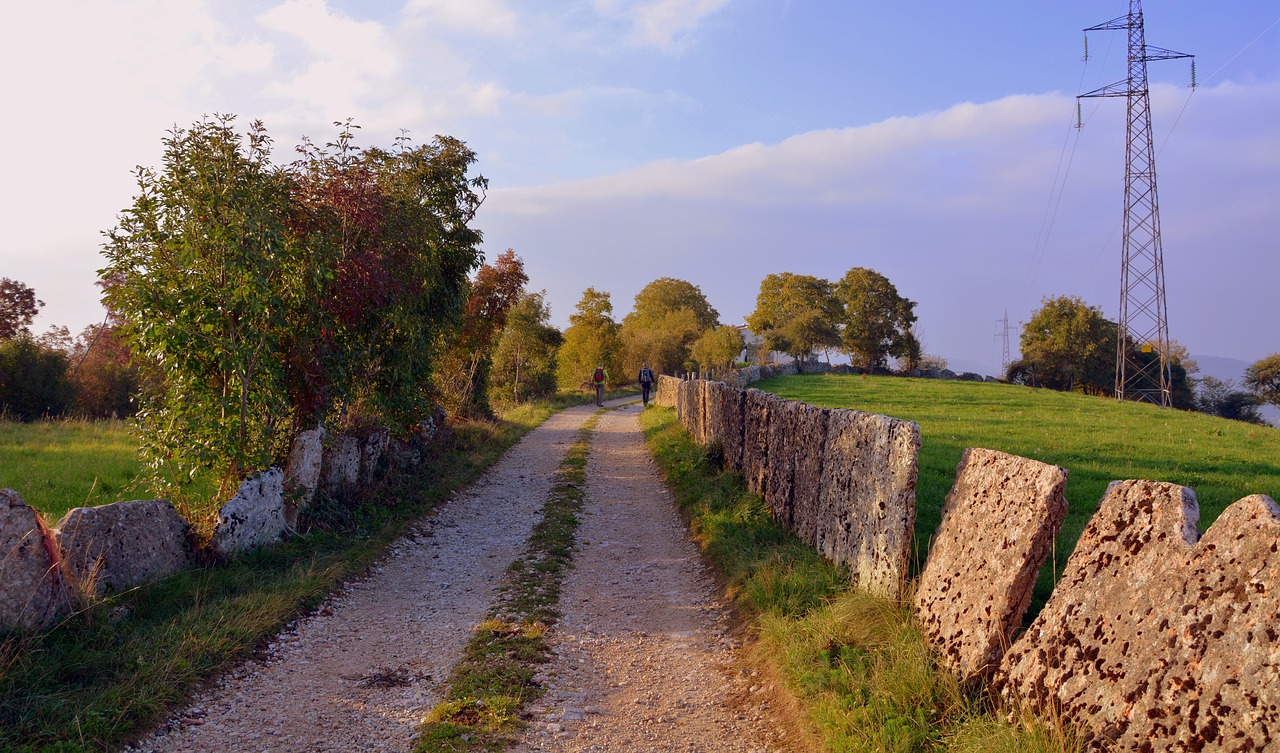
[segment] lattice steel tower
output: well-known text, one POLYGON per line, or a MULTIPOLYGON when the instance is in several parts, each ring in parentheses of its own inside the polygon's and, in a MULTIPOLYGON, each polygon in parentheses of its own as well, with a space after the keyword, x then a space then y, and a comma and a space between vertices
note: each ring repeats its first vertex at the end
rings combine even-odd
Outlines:
POLYGON ((1118 399, 1145 400, 1168 408, 1171 404, 1168 326, 1147 73, 1147 61, 1193 58, 1188 54, 1146 45, 1141 0, 1130 0, 1129 14, 1086 29, 1086 60, 1088 31, 1123 30, 1128 32, 1128 79, 1081 95, 1077 98, 1123 97, 1127 99, 1127 141, 1119 329, 1117 346, 1115 392, 1118 399))

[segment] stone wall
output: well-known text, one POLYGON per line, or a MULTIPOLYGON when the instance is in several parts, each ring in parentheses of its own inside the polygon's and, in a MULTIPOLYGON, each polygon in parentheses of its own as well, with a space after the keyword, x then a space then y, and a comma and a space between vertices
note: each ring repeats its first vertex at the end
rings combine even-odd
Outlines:
MULTIPOLYGON (((130 501, 69 511, 52 530, 13 490, 0 489, 0 630, 11 628, 37 630, 49 627, 81 598, 92 598, 129 588, 190 566, 196 557, 188 536, 190 527, 167 500, 130 501)), ((393 465, 412 466, 424 460, 444 432, 444 412, 438 411, 423 422, 418 434, 407 440, 393 441, 389 432, 380 429, 364 437, 325 434, 320 428, 302 433, 294 440, 285 469, 271 468, 243 481, 234 497, 221 507, 207 551, 218 556, 230 556, 279 541, 297 530, 299 517, 321 489, 334 496, 346 496, 380 480, 393 465)))
MULTIPOLYGON (((1280 507, 1271 498, 1257 494, 1234 503, 1202 537, 1194 492, 1172 484, 1136 480, 1113 483, 1071 554, 1060 584, 1030 628, 1018 634, 1036 580, 1066 514, 1066 469, 986 449, 969 449, 963 458, 913 597, 923 632, 941 661, 968 682, 989 679, 999 696, 1081 729, 1090 750, 1272 750, 1280 736, 1280 507)), ((776 519, 834 562, 848 565, 854 585, 895 597, 906 583, 914 522, 919 428, 911 422, 847 410, 824 410, 751 389, 688 380, 668 386, 683 425, 702 444, 720 443, 725 468, 741 473, 748 488, 766 501, 776 519)), ((744 369, 734 376, 744 384, 755 374, 744 369)))

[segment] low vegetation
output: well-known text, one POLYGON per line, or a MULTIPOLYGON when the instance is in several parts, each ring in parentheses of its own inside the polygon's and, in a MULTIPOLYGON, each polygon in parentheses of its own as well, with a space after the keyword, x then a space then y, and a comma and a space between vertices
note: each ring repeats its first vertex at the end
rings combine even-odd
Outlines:
POLYGON ((258 645, 299 615, 318 605, 327 593, 367 568, 413 520, 435 508, 448 494, 471 481, 556 408, 546 405, 516 409, 501 420, 455 423, 453 446, 414 476, 402 478, 355 508, 331 519, 327 527, 217 567, 197 568, 103 600, 75 613, 46 635, 0 635, 0 749, 17 753, 95 751, 115 748, 145 731, 186 698, 194 685, 248 657, 258 645))
POLYGON ((49 523, 54 523, 69 509, 80 506, 94 506, 120 500, 132 490, 140 469, 136 435, 125 422, 116 420, 46 420, 29 423, 0 421, 0 487, 17 490, 24 500, 40 511, 49 523))
POLYGON ((825 375, 779 377, 752 386, 817 406, 852 408, 914 421, 920 425, 922 438, 917 494, 916 565, 923 564, 928 542, 941 520, 941 509, 963 451, 968 447, 987 447, 1068 468, 1066 495, 1070 509, 1053 554, 1055 566, 1042 571, 1032 606, 1033 613, 1042 605, 1110 481, 1137 478, 1177 483, 1195 490, 1200 504, 1202 531, 1231 503, 1250 494, 1261 493, 1280 499, 1280 430, 1193 413, 1073 393, 1000 384, 882 377, 825 375))
POLYGON ((457 753, 463 751, 501 751, 523 724, 519 715, 522 708, 543 693, 535 678, 537 666, 548 661, 552 653, 547 630, 559 620, 558 604, 563 580, 571 560, 584 497, 585 471, 590 435, 598 420, 599 413, 582 427, 562 463, 540 521, 533 528, 524 554, 510 565, 497 603, 490 609, 487 619, 476 626, 463 656, 450 677, 447 698, 426 716, 415 750, 419 753, 457 753))
POLYGON ((647 410, 641 420, 648 442, 700 546, 725 577, 751 632, 756 636, 755 655, 768 674, 777 674, 803 710, 805 727, 820 739, 823 750, 853 753, 877 751, 1077 751, 1070 734, 1027 716, 1012 722, 993 712, 981 689, 966 689, 935 662, 920 633, 909 603, 877 598, 849 588, 847 574, 824 560, 772 521, 766 503, 746 490, 740 476, 721 472, 680 426, 670 409, 647 410))

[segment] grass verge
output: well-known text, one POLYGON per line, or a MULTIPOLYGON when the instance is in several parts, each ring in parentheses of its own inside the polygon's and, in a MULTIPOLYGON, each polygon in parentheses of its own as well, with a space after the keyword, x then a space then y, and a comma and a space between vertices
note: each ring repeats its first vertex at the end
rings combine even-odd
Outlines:
POLYGON ((477 625, 461 659, 451 675, 446 700, 432 709, 423 722, 415 749, 416 753, 490 752, 503 750, 523 724, 518 714, 523 706, 540 696, 543 690, 535 683, 536 667, 550 659, 549 628, 560 618, 557 606, 565 573, 571 561, 584 497, 585 472, 590 436, 599 418, 599 411, 580 430, 559 469, 549 497, 542 509, 540 521, 534 526, 524 553, 508 567, 506 583, 500 588, 498 600, 486 619, 477 625))
POLYGON ((362 573, 406 527, 491 466, 503 452, 554 412, 552 406, 525 406, 507 413, 501 421, 454 424, 454 445, 415 475, 402 477, 348 511, 332 530, 313 532, 216 567, 191 570, 106 599, 73 616, 45 635, 0 634, 0 750, 22 753, 73 753, 114 749, 148 730, 188 695, 196 683, 220 673, 251 655, 254 649, 296 617, 314 607, 341 583, 362 573))
POLYGON ((888 601, 849 588, 847 574, 829 563, 773 522, 765 502, 745 489, 740 476, 721 472, 678 424, 671 409, 647 409, 641 419, 649 447, 703 551, 726 578, 735 600, 756 638, 752 652, 769 673, 777 675, 797 699, 810 728, 824 750, 854 753, 877 751, 1027 751, 1033 753, 1062 753, 1080 750, 1068 733, 1024 715, 1011 722, 993 713, 981 689, 966 689, 936 663, 921 635, 909 602, 888 601))

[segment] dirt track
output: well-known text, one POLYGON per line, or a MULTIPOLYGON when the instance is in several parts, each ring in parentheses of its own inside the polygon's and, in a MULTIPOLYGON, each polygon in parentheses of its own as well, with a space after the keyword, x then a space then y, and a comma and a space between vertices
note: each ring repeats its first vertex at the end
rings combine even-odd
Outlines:
MULTIPOLYGON (((159 731, 128 750, 161 753, 226 750, 313 753, 332 751, 409 751, 419 718, 442 697, 446 680, 475 623, 482 619, 506 567, 520 552, 574 434, 594 410, 585 406, 559 413, 513 448, 488 474, 398 541, 385 561, 271 642, 263 659, 249 662, 203 693, 159 731)), ((532 711, 531 724, 520 751, 771 751, 785 748, 756 679, 740 667, 716 584, 702 566, 645 451, 637 424, 638 404, 607 413, 594 434, 587 478, 587 516, 579 533, 580 547, 561 602, 565 617, 553 633, 558 655, 543 674, 550 692, 532 711)))

